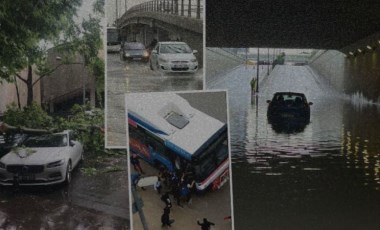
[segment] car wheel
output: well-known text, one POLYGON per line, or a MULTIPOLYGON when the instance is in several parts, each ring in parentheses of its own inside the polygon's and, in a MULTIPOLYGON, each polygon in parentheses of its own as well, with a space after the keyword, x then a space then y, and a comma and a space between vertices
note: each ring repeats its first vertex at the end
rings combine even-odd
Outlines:
POLYGON ((69 161, 67 167, 66 171, 65 184, 68 185, 71 183, 72 175, 72 168, 71 161, 69 161))

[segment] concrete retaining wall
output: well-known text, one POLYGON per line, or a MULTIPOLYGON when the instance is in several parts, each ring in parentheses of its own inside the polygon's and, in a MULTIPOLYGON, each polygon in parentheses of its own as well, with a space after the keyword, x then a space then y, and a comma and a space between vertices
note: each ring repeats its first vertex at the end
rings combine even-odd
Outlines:
POLYGON ((379 88, 380 84, 380 51, 378 48, 377 50, 359 54, 355 57, 351 56, 347 57, 341 52, 332 50, 322 52, 314 60, 310 62, 310 66, 319 74, 323 76, 338 90, 350 96, 373 102, 380 102, 380 92, 379 88))
POLYGON ((212 78, 212 77, 222 73, 230 70, 244 63, 244 59, 241 58, 232 53, 229 52, 221 48, 212 48, 208 47, 207 49, 206 47, 206 79, 212 78))

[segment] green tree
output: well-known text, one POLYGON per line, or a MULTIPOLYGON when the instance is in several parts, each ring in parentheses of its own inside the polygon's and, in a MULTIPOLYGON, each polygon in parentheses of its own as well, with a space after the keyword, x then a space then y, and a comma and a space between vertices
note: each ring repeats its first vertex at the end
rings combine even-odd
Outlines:
POLYGON ((90 15, 88 20, 83 20, 81 24, 76 25, 73 18, 76 14, 78 8, 81 4, 82 0, 56 0, 52 1, 42 0, 6 0, 0 7, 0 81, 13 81, 15 76, 27 85, 28 92, 27 99, 27 106, 32 105, 33 97, 33 86, 42 78, 48 76, 61 66, 66 64, 70 64, 70 60, 78 53, 83 56, 85 65, 97 78, 97 82, 104 82, 104 61, 98 57, 98 52, 102 47, 101 28, 100 21, 102 16, 104 16, 104 0, 96 0, 94 4, 93 9, 95 16, 90 15), (65 61, 58 65, 53 67, 49 66, 47 62, 47 54, 46 43, 51 43, 59 46, 62 52, 65 53, 65 61), (27 68, 27 75, 25 78, 21 76, 20 72, 27 68), (38 80, 33 81, 33 73, 37 73, 39 76, 38 80))
MULTIPOLYGON (((68 26, 73 23, 73 16, 76 14, 77 8, 81 4, 81 0, 56 0, 52 1, 42 0, 4 0, 0 7, 0 48, 1 52, 0 59, 0 80, 12 81, 14 75, 27 85, 28 91, 28 105, 32 105, 33 95, 33 67, 43 65, 45 61, 44 57, 46 53, 41 43, 50 41, 53 42, 57 40, 64 29, 68 26), (27 68, 27 74, 26 78, 21 77, 19 72, 27 68)), ((39 77, 44 77, 44 74, 39 77)))
POLYGON ((98 100, 101 101, 102 97, 102 93, 104 93, 104 66, 105 64, 103 58, 99 57, 99 51, 103 49, 103 34, 101 21, 104 16, 104 0, 96 0, 93 5, 93 13, 95 14, 90 14, 87 19, 83 19, 82 23, 78 25, 73 24, 72 27, 67 30, 66 35, 66 44, 68 44, 68 47, 63 47, 61 51, 65 52, 70 57, 75 56, 76 53, 82 56, 84 61, 84 64, 89 70, 95 78, 96 85, 96 89, 98 100))

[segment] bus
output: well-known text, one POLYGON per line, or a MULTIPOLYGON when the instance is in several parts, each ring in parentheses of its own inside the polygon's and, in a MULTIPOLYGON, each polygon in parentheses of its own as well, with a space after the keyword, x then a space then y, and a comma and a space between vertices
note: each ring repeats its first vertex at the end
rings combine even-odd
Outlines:
POLYGON ((116 27, 107 27, 107 51, 108 53, 112 53, 119 52, 120 50, 120 38, 118 30, 116 27))
POLYGON ((198 191, 217 190, 223 186, 229 179, 229 168, 228 133, 227 124, 220 121, 192 107, 189 102, 177 94, 173 93, 152 93, 146 94, 138 93, 126 94, 126 106, 128 113, 129 147, 129 151, 138 155, 144 160, 157 167, 162 165, 170 172, 176 172, 186 169, 192 174, 198 191))

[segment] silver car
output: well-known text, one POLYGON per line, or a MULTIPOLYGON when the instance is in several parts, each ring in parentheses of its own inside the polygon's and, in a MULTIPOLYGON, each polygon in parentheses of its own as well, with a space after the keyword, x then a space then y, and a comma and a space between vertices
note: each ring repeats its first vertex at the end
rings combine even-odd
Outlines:
POLYGON ((192 49, 184 42, 158 42, 154 49, 152 50, 150 58, 150 68, 153 70, 159 70, 165 72, 180 72, 195 73, 198 69, 198 62, 194 54, 198 52, 192 49))
POLYGON ((56 184, 64 182, 68 184, 71 182, 71 172, 83 158, 83 145, 74 138, 73 131, 67 130, 60 133, 37 135, 27 137, 20 145, 21 147, 14 148, 7 154, 0 158, 0 185, 47 185, 56 184))

